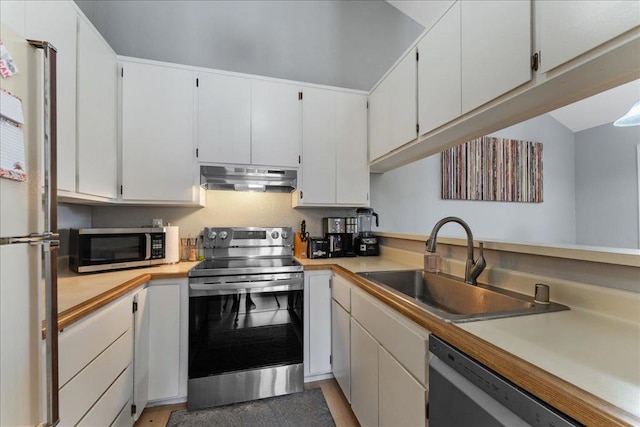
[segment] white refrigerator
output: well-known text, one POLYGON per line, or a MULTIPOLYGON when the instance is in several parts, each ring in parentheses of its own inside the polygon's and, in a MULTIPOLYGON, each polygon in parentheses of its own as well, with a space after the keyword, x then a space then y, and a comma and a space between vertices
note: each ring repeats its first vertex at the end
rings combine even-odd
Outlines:
POLYGON ((8 78, 0 78, 0 88, 5 90, 0 106, 1 120, 0 146, 6 171, 7 160, 16 146, 24 147, 24 169, 27 175, 26 181, 18 181, 0 177, 0 426, 56 425, 58 421, 57 335, 57 257, 58 243, 56 208, 56 72, 56 51, 49 43, 24 40, 6 25, 0 25, 0 38, 17 66, 18 73, 8 78), (16 114, 16 98, 22 102, 23 124, 10 127, 6 118, 16 114), (13 135, 9 142, 9 130, 19 131, 20 138, 13 135), (46 326, 46 339, 42 335, 43 320, 46 326), (25 144, 15 144, 22 139, 25 144))

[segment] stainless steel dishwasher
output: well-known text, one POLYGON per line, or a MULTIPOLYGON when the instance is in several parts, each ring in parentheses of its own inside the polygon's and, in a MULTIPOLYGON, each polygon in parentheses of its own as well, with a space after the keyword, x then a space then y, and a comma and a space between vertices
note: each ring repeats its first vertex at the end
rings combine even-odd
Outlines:
POLYGON ((461 427, 474 426, 478 427, 501 426, 515 427, 522 426, 580 426, 581 424, 563 414, 497 374, 432 334, 429 338, 429 347, 433 356, 429 364, 429 427, 461 427))

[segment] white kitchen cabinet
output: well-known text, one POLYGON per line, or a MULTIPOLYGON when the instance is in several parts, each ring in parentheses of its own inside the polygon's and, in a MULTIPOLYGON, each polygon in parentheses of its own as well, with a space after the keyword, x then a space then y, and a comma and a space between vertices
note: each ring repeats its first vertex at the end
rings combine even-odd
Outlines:
POLYGON ((373 160, 401 146, 417 137, 417 79, 416 50, 412 49, 397 65, 372 93, 369 99, 370 103, 369 121, 370 125, 370 159, 373 160))
POLYGON ((531 80, 531 4, 529 0, 509 1, 511 0, 489 1, 461 0, 461 23, 462 115, 531 80))
POLYGON ((331 339, 332 343, 331 348, 331 366, 334 377, 339 385, 346 399, 350 402, 351 388, 351 366, 350 362, 351 358, 350 343, 350 315, 336 300, 332 300, 331 319, 331 339))
POLYGON ((122 199, 137 201, 194 202, 194 107, 195 79, 192 71, 169 66, 126 61, 122 63, 122 96, 121 103, 122 159, 122 199))
POLYGON ((77 58, 77 166, 78 183, 77 191, 81 193, 113 199, 117 197, 117 65, 115 53, 90 24, 81 16, 78 20, 77 58))
POLYGON ((567 0, 545 1, 537 0, 533 2, 535 13, 536 50, 541 52, 540 72, 546 72, 573 59, 590 50, 640 25, 640 7, 637 0, 615 1, 610 0, 602 1, 583 1, 567 0))
POLYGON ((418 105, 420 134, 426 133, 460 116, 461 112, 461 43, 460 2, 456 2, 429 31, 418 44, 419 59, 418 66, 418 105))
POLYGON ((57 176, 57 183, 58 189, 72 192, 76 191, 76 60, 77 36, 77 14, 70 1, 31 1, 25 1, 25 38, 30 39, 49 41, 57 50, 57 176))
POLYGON ((134 367, 133 400, 136 410, 133 416, 136 421, 148 403, 149 397, 149 334, 150 322, 148 299, 148 287, 145 287, 136 293, 134 297, 134 367))
POLYGON ((378 387, 379 383, 378 374, 378 365, 379 347, 378 343, 353 317, 351 320, 351 355, 352 359, 351 370, 351 407, 361 426, 366 427, 374 427, 379 425, 378 412, 378 387))
POLYGON ((331 284, 332 272, 327 270, 305 272, 304 299, 304 346, 303 350, 305 379, 316 376, 328 374, 331 372, 331 284))
POLYGON ((251 80, 244 78, 226 75, 209 73, 197 73, 197 136, 198 158, 199 162, 238 164, 243 164, 247 165, 251 163, 251 80))
POLYGON ((149 307, 149 393, 148 397, 149 401, 157 401, 180 398, 180 357, 181 305, 181 280, 162 280, 152 281, 149 285, 148 303, 149 307))
POLYGON ((379 378, 378 390, 379 394, 379 426, 426 426, 426 393, 425 388, 408 373, 381 345, 378 358, 379 378))
POLYGON ((302 128, 303 132, 302 163, 301 169, 302 183, 300 198, 303 203, 328 205, 336 203, 336 189, 337 167, 336 160, 337 140, 336 123, 337 119, 335 91, 311 88, 305 88, 302 110, 302 128))
MULTIPOLYGON (((132 367, 133 351, 132 307, 133 299, 132 295, 126 295, 97 311, 81 321, 70 326, 60 333, 59 344, 60 426, 69 426, 90 422, 94 425, 109 425, 118 418, 122 419, 121 413, 124 405, 131 400, 133 393, 132 367)), ((134 422, 129 415, 129 426, 134 422)))
POLYGON ((293 196, 293 206, 369 206, 369 171, 367 155, 366 106, 366 97, 360 94, 312 88, 305 88, 302 107, 303 146, 302 151, 301 178, 297 191, 293 196))
POLYGON ((259 80, 252 80, 251 127, 252 134, 251 161, 252 165, 258 165, 282 167, 298 167, 301 145, 300 95, 300 88, 295 85, 259 80))
MULTIPOLYGON (((428 382, 428 331, 398 313, 359 288, 352 287, 350 292, 351 318, 351 385, 350 396, 353 411, 362 425, 394 426, 399 425, 424 426, 426 422, 426 409, 428 382)), ((346 301, 343 291, 341 300, 346 301)))
POLYGON ((369 168, 367 144, 367 119, 366 96, 344 92, 336 92, 336 132, 337 154, 336 181, 336 203, 342 205, 369 206, 369 168))

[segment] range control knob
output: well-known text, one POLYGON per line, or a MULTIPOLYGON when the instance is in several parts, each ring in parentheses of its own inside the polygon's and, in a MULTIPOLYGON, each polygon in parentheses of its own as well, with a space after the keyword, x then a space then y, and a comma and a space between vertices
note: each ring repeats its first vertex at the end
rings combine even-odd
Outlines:
POLYGON ((278 239, 279 235, 278 231, 274 231, 271 233, 271 237, 274 239, 278 239))
POLYGON ((215 240, 217 236, 217 233, 214 231, 209 231, 208 234, 208 238, 211 240, 215 240))
POLYGON ((283 230, 282 233, 282 238, 286 240, 287 239, 289 238, 289 234, 287 230, 283 230))
POLYGON ((227 231, 221 231, 219 234, 221 240, 225 240, 226 239, 228 235, 227 231))

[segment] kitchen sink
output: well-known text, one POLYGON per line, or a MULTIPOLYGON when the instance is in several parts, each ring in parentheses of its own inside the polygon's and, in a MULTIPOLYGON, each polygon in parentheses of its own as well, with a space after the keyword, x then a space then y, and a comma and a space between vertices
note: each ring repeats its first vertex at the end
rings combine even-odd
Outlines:
POLYGON ((420 270, 406 270, 402 271, 369 272, 357 273, 362 277, 371 281, 392 292, 408 298, 424 309, 448 322, 464 322, 568 310, 567 306, 555 303, 546 304, 534 303, 533 297, 486 285, 471 285, 453 277, 440 273, 431 273, 420 270))

